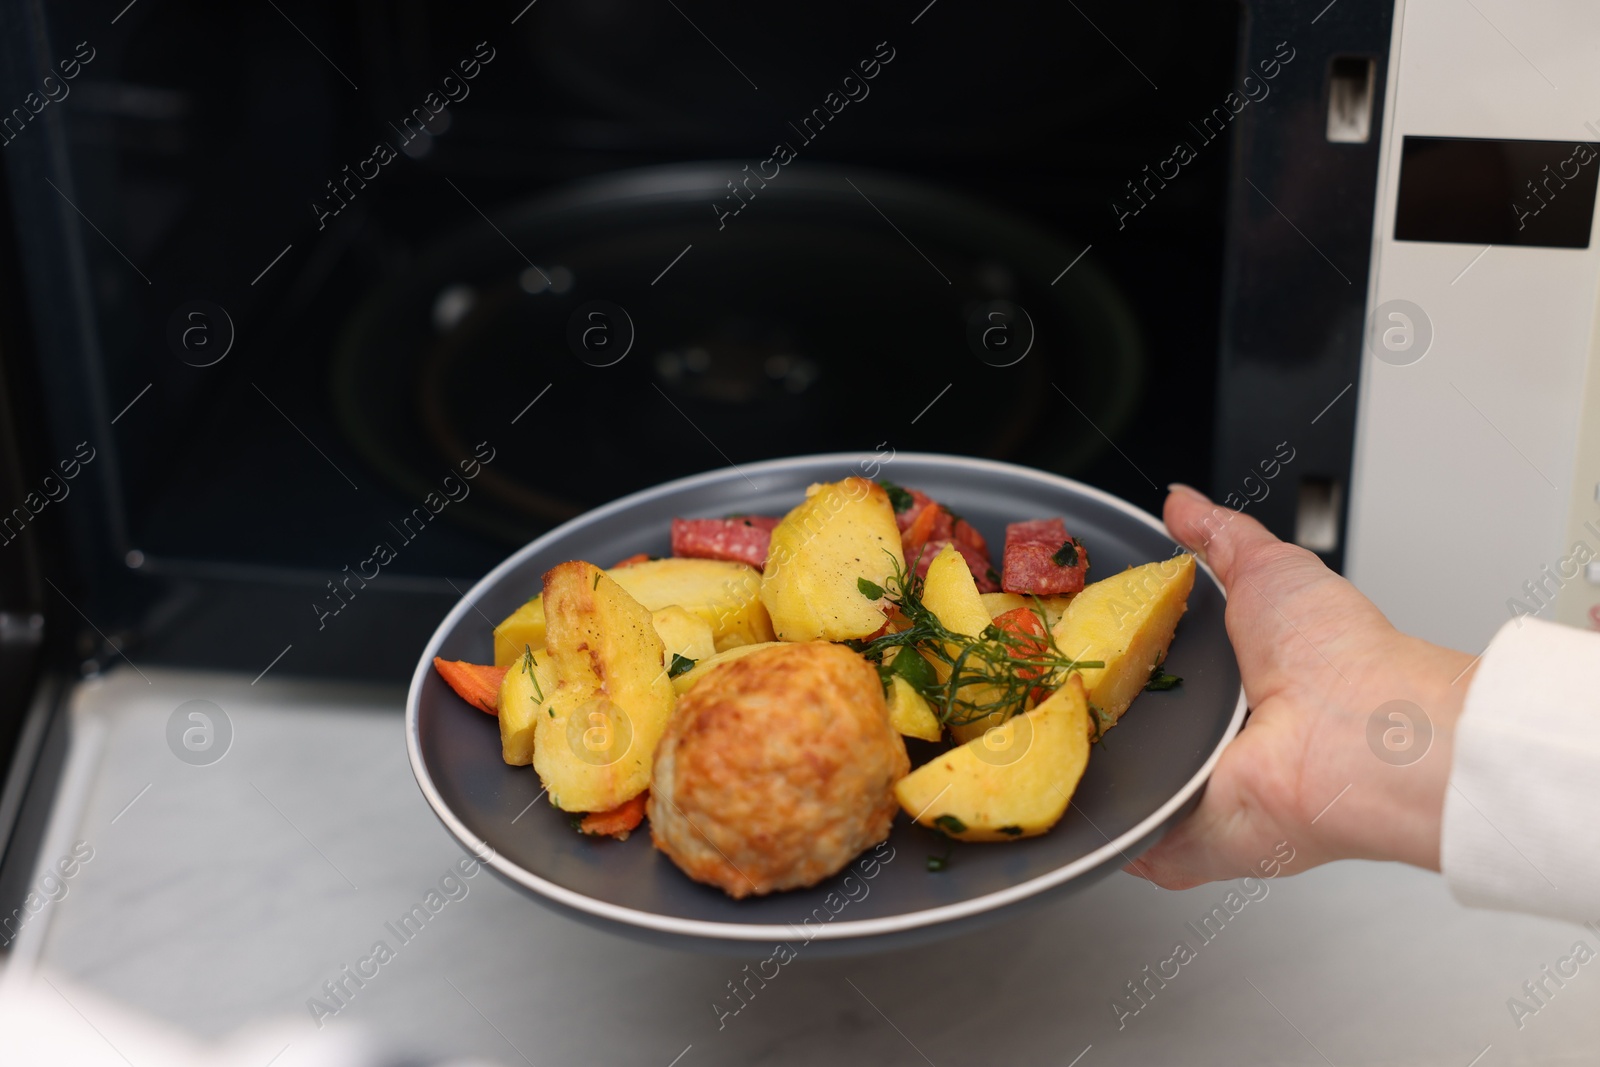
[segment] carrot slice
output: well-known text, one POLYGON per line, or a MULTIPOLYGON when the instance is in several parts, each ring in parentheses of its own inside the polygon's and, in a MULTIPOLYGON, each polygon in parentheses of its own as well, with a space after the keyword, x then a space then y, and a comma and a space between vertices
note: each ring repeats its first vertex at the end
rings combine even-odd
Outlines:
POLYGON ((958 519, 955 523, 953 529, 954 539, 975 549, 981 554, 987 557, 989 553, 986 540, 974 527, 963 519, 958 519))
POLYGON ((579 828, 581 833, 594 836, 612 836, 625 841, 632 830, 638 827, 646 816, 647 790, 609 811, 589 813, 581 820, 579 828))
POLYGON ((942 505, 931 503, 922 509, 910 526, 902 535, 903 545, 903 554, 909 569, 915 569, 917 558, 937 530, 940 518, 945 513, 942 505))
POLYGON ((645 553, 637 553, 615 563, 612 569, 627 567, 635 564, 649 561, 652 557, 645 553))
MULTIPOLYGON (((993 618, 993 625, 1019 637, 1031 639, 1017 646, 1015 653, 1025 656, 1039 656, 1049 648, 1045 638, 1046 630, 1038 614, 1030 607, 1018 607, 993 618)), ((1017 672, 1019 676, 1030 680, 1038 678, 1043 672, 1044 667, 1020 667, 1017 672)))
POLYGON ((498 690, 509 668, 475 664, 464 661, 447 661, 435 656, 433 663, 441 678, 464 700, 491 715, 498 715, 497 700, 498 690))

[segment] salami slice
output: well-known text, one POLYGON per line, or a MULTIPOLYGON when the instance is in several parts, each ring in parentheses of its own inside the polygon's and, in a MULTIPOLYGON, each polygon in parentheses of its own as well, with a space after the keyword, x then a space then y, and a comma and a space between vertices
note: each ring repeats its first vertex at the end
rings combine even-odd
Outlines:
POLYGON ((953 543, 966 561, 980 592, 993 592, 999 589, 985 539, 972 525, 952 514, 949 509, 919 490, 908 487, 896 487, 902 508, 896 512, 896 520, 901 532, 903 554, 908 564, 914 566, 918 575, 925 576, 928 567, 945 545, 953 543))
POLYGON ((896 512, 896 521, 903 535, 921 514, 928 505, 935 503, 930 497, 918 490, 907 488, 903 491, 910 494, 911 502, 910 506, 896 512))
POLYGON ((771 532, 781 520, 773 517, 745 516, 726 519, 673 519, 671 534, 672 554, 678 557, 713 559, 746 563, 757 568, 763 567, 768 553, 771 532))
POLYGON ((1080 592, 1083 588, 1089 561, 1086 548, 1067 533, 1063 520, 1056 518, 1008 524, 1001 586, 1004 591, 1022 594, 1055 595, 1080 592))

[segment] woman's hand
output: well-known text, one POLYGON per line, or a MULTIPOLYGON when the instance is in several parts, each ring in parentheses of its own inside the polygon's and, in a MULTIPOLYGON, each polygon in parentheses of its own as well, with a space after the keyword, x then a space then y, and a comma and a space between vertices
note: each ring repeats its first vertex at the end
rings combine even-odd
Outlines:
MULTIPOLYGON (((1245 728, 1224 751, 1198 808, 1127 869, 1172 890, 1252 874, 1283 840, 1295 849, 1295 870, 1342 858, 1396 860, 1438 870, 1443 802, 1450 769, 1455 723, 1460 713, 1473 658, 1397 632, 1369 599, 1308 551, 1280 541, 1252 518, 1219 506, 1188 487, 1172 486, 1163 515, 1174 537, 1209 563, 1228 594, 1226 624, 1237 656, 1251 714, 1245 728), (1431 727, 1431 743, 1419 759, 1414 750, 1384 758, 1369 741, 1369 719, 1389 701, 1409 701, 1431 727)), ((1382 715, 1381 732, 1404 741, 1407 722, 1382 715)))

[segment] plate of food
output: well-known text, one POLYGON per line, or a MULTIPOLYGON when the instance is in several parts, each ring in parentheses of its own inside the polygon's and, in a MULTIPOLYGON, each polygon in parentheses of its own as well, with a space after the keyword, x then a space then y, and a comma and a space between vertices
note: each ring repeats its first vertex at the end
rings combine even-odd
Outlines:
POLYGON ((407 696, 407 750, 422 792, 450 833, 504 879, 579 920, 684 948, 749 951, 763 943, 810 954, 876 950, 952 934, 1085 884, 1128 863, 1190 809, 1245 714, 1245 699, 1224 624, 1224 594, 1209 571, 1175 543, 1156 518, 1100 490, 1039 470, 966 457, 882 453, 781 459, 698 475, 634 494, 576 518, 525 546, 477 583, 443 621, 423 652, 407 696))

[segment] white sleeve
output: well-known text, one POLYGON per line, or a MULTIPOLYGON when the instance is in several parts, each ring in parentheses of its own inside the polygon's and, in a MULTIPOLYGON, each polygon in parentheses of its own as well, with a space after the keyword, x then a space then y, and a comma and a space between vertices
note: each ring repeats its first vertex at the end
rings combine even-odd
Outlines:
POLYGON ((1455 735, 1454 755, 1442 822, 1441 868, 1454 895, 1464 904, 1546 915, 1576 921, 1600 921, 1600 635, 1523 616, 1502 627, 1483 654, 1469 689, 1455 735))

